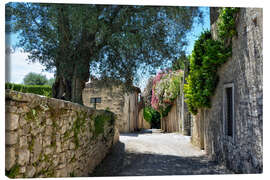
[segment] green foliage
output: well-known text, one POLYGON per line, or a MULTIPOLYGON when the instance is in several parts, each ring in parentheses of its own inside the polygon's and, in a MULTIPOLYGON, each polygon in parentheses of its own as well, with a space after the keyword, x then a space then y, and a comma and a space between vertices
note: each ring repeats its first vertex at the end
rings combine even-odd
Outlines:
POLYGON ((152 95, 152 100, 151 104, 154 109, 160 112, 163 117, 167 116, 169 108, 180 93, 181 93, 180 88, 181 81, 183 76, 183 72, 180 70, 176 71, 173 71, 165 73, 159 73, 155 78, 153 82, 152 95))
POLYGON ((175 59, 172 63, 172 67, 170 68, 174 71, 179 70, 181 70, 179 69, 184 70, 184 65, 187 60, 188 60, 186 56, 185 55, 181 55, 178 59, 175 59))
POLYGON ((114 117, 112 113, 106 112, 102 114, 100 114, 94 117, 94 122, 95 130, 94 134, 96 138, 99 134, 105 133, 104 132, 104 127, 106 122, 108 122, 113 123, 114 119, 114 117))
POLYGON ((19 165, 17 164, 15 164, 10 170, 5 172, 6 176, 10 178, 15 178, 19 173, 19 165))
POLYGON ((221 8, 220 14, 219 15, 219 19, 217 24, 218 30, 218 35, 221 40, 226 40, 224 39, 230 38, 237 34, 235 26, 236 26, 235 21, 235 16, 236 14, 239 10, 239 8, 221 8))
POLYGON ((204 107, 208 108, 211 107, 210 98, 213 95, 219 79, 217 73, 218 67, 225 63, 227 59, 231 56, 231 40, 229 44, 225 45, 226 40, 228 40, 238 33, 236 31, 235 16, 239 9, 240 8, 222 8, 217 22, 218 32, 218 40, 213 40, 209 31, 204 32, 200 37, 195 43, 194 49, 190 58, 190 72, 187 78, 187 84, 184 85, 185 98, 189 108, 189 111, 194 114, 197 114, 198 109, 204 107))
POLYGON ((154 109, 150 106, 146 107, 143 110, 143 114, 144 118, 147 122, 151 124, 151 127, 155 126, 159 127, 160 121, 160 113, 154 109))
POLYGON ((9 89, 25 93, 30 93, 42 95, 48 97, 52 97, 52 88, 50 86, 46 85, 25 85, 10 83, 5 83, 5 89, 9 89))
POLYGON ((48 80, 45 75, 35 73, 31 72, 26 75, 25 76, 23 80, 23 84, 28 85, 45 85, 48 81, 48 80))
POLYGON ((147 122, 151 123, 152 116, 154 112, 154 109, 150 107, 145 107, 143 110, 143 114, 144 118, 147 122))
POLYGON ((132 5, 128 6, 118 5, 72 4, 26 3, 8 3, 6 6, 6 23, 11 26, 9 29, 18 34, 19 40, 17 45, 29 54, 28 59, 31 62, 38 62, 45 66, 46 70, 56 70, 56 82, 55 90, 57 98, 61 98, 64 91, 66 100, 81 103, 81 86, 75 86, 76 82, 83 84, 89 79, 89 74, 97 74, 103 79, 107 77, 119 79, 129 85, 138 80, 143 71, 145 72, 153 70, 171 60, 181 51, 185 50, 184 46, 188 41, 186 35, 192 27, 192 25, 200 16, 202 12, 200 8, 192 7, 177 7, 161 6, 157 7, 132 5))
POLYGON ((214 93, 216 86, 218 82, 218 77, 217 73, 218 67, 222 65, 227 59, 231 54, 231 48, 226 48, 222 42, 213 40, 209 31, 205 31, 195 43, 194 49, 190 58, 190 70, 189 74, 187 78, 187 84, 184 85, 184 90, 186 101, 189 107, 189 111, 196 115, 198 108, 209 107, 211 106, 210 102, 210 98, 214 93))

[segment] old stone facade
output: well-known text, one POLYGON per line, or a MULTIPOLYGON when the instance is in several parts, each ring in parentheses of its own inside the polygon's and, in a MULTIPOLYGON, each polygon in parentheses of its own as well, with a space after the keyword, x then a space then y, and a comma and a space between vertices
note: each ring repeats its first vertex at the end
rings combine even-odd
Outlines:
POLYGON ((6 90, 6 103, 5 140, 5 165, 6 175, 13 178, 32 177, 57 177, 80 176, 88 176, 93 170, 102 160, 110 150, 111 146, 120 138, 115 136, 114 115, 110 112, 97 110, 69 102, 52 98, 48 98, 33 94, 27 94, 9 90, 6 90))
MULTIPOLYGON (((263 129, 263 118, 263 45, 262 24, 263 20, 262 13, 262 9, 252 8, 241 8, 236 19, 237 29, 238 35, 232 38, 232 57, 218 70, 219 78, 219 82, 214 95, 211 99, 212 108, 206 109, 201 109, 197 115, 193 117, 192 136, 192 143, 199 147, 206 150, 210 157, 214 159, 225 163, 232 170, 239 173, 261 173, 263 166, 263 129)), ((218 14, 218 8, 211 8, 211 32, 213 37, 216 38, 216 22, 218 14)))
POLYGON ((93 83, 88 83, 83 91, 83 101, 84 105, 90 107, 94 107, 94 103, 90 100, 96 98, 100 98, 100 102, 95 103, 96 109, 101 109, 105 110, 106 109, 116 114, 116 126, 120 133, 132 132, 138 130, 138 118, 139 114, 138 105, 138 95, 140 92, 140 88, 135 88, 129 92, 123 91, 123 85, 115 85, 111 87, 108 87, 96 84, 95 82, 91 82, 93 83))

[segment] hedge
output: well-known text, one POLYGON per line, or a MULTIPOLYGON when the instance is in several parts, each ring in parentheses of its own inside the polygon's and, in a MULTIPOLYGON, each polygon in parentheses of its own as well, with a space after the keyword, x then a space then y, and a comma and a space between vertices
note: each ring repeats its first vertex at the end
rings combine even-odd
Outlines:
POLYGON ((50 86, 46 85, 26 85, 10 83, 5 83, 5 89, 9 89, 25 93, 30 93, 37 94, 49 97, 52 97, 52 88, 50 86))

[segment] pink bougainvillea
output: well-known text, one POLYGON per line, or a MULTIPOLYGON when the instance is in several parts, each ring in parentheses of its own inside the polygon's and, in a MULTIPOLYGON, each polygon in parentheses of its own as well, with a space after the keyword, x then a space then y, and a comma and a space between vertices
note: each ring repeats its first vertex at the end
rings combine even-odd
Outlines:
POLYGON ((152 93, 151 105, 154 109, 158 110, 159 106, 158 107, 159 100, 157 96, 155 94, 155 87, 157 83, 158 82, 160 81, 162 77, 165 73, 161 71, 162 72, 160 72, 155 76, 153 80, 152 93))
POLYGON ((152 93, 151 105, 155 110, 159 111, 163 109, 167 109, 165 108, 172 104, 173 104, 174 99, 179 95, 180 91, 180 86, 181 80, 183 73, 181 70, 175 71, 167 70, 165 70, 160 72, 155 76, 153 80, 152 93))

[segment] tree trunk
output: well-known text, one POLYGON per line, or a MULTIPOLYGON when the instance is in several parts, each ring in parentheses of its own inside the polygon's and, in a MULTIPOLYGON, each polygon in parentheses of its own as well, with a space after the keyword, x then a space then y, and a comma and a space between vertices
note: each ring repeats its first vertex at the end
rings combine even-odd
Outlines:
POLYGON ((87 35, 87 29, 83 26, 81 42, 77 44, 77 47, 73 49, 70 48, 71 39, 71 35, 68 16, 68 9, 66 9, 66 6, 62 6, 57 9, 58 13, 58 23, 59 25, 58 30, 61 37, 60 37, 58 57, 56 63, 56 67, 57 73, 56 80, 53 86, 53 97, 70 101, 81 104, 83 104, 82 96, 82 92, 89 77, 89 59, 91 56, 95 38, 95 34, 91 34, 87 35))
POLYGON ((52 87, 52 95, 54 98, 61 99, 69 101, 71 101, 71 85, 70 80, 67 80, 67 79, 63 77, 65 76, 57 75, 56 78, 55 82, 52 87))
POLYGON ((71 101, 77 103, 82 104, 83 106, 82 92, 85 86, 85 84, 86 82, 75 76, 74 76, 72 80, 72 96, 71 101))
POLYGON ((84 87, 85 89, 85 84, 89 79, 89 71, 90 69, 88 57, 80 60, 79 63, 74 63, 74 67, 72 79, 71 90, 71 101, 77 103, 84 105, 83 104, 82 94, 84 87))

